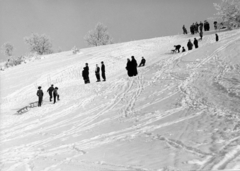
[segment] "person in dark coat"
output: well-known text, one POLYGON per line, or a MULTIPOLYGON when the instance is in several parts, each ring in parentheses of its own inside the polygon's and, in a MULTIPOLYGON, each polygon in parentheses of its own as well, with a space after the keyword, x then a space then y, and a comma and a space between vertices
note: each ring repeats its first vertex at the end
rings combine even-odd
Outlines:
POLYGON ((105 69, 105 65, 103 61, 101 63, 101 72, 103 80, 104 81, 106 81, 105 69))
POLYGON ((188 50, 192 50, 193 45, 190 39, 189 40, 187 44, 188 50))
POLYGON ((179 54, 180 52, 181 45, 174 45, 175 49, 176 52, 177 50, 179 54))
POLYGON ((195 27, 193 23, 190 27, 190 31, 193 36, 194 33, 194 27, 195 27))
POLYGON ((219 37, 218 34, 215 34, 216 43, 217 42, 219 41, 219 37))
POLYGON ((217 21, 214 21, 214 29, 217 30, 217 21))
POLYGON ((135 59, 133 55, 131 58, 132 59, 131 62, 132 69, 133 73, 133 76, 137 76, 138 73, 137 68, 138 65, 136 60, 135 59))
POLYGON ((184 24, 182 28, 183 30, 183 34, 188 34, 187 30, 184 24))
POLYGON ((193 41, 195 48, 198 48, 198 41, 195 37, 194 39, 194 43, 193 41))
POLYGON ((200 39, 201 41, 203 37, 203 32, 201 32, 199 33, 200 39))
POLYGON ((145 66, 146 61, 144 57, 142 57, 142 59, 139 65, 140 66, 138 67, 145 66))
POLYGON ((86 75, 87 83, 90 83, 89 74, 89 67, 87 62, 85 65, 86 75))
POLYGON ((208 32, 210 29, 210 25, 208 21, 206 21, 207 29, 208 32))
POLYGON ((60 97, 58 93, 58 87, 55 87, 54 91, 53 92, 54 101, 53 104, 57 103, 56 102, 56 98, 59 102, 60 99, 58 98, 60 97))
POLYGON ((84 67, 82 72, 82 76, 85 84, 89 83, 88 82, 87 73, 86 71, 86 68, 84 67))
POLYGON ((195 26, 195 33, 196 33, 200 32, 198 31, 199 27, 199 25, 196 21, 195 26))
POLYGON ((100 76, 100 67, 96 64, 95 74, 97 79, 97 82, 100 82, 101 81, 100 76))
POLYGON ((132 67, 130 59, 128 57, 127 62, 126 68, 128 76, 131 77, 133 76, 132 67))
POLYGON ((50 99, 50 103, 52 101, 52 97, 54 89, 54 85, 52 83, 51 87, 49 87, 47 91, 49 93, 50 99))
POLYGON ((44 94, 42 90, 41 91, 41 86, 39 86, 38 89, 37 93, 38 99, 38 106, 39 108, 42 104, 42 101, 44 94))
POLYGON ((182 52, 185 52, 186 51, 184 47, 182 47, 182 52))
POLYGON ((201 22, 200 21, 199 28, 200 33, 203 32, 203 23, 201 22))

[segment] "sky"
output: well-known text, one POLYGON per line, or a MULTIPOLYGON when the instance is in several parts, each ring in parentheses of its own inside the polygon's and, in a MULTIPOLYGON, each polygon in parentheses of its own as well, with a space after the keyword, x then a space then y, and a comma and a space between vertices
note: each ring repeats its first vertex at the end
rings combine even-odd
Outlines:
MULTIPOLYGON (((53 51, 67 51, 71 49, 75 46, 79 48, 86 48, 87 44, 84 40, 84 36, 100 22, 107 26, 109 34, 112 36, 114 43, 126 42, 128 41, 146 39, 171 35, 182 34, 182 27, 184 23, 189 31, 189 25, 195 22, 199 22, 214 16, 216 12, 213 5, 214 2, 218 2, 220 0, 0 0, 0 46, 7 42, 11 43, 14 47, 13 55, 16 57, 30 53, 28 47, 24 42, 24 37, 29 37, 32 33, 45 34, 50 38, 53 45, 53 51)), ((0 57, 0 61, 8 59, 1 52, 0 57)))

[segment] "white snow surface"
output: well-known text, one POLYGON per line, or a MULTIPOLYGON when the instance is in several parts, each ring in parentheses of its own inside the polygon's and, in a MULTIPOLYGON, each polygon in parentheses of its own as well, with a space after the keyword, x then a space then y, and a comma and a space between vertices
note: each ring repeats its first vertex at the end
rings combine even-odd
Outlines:
POLYGON ((194 39, 193 35, 180 35, 143 40, 105 46, 83 49, 75 55, 70 51, 45 56, 41 59, 14 67, 0 72, 1 83, 0 146, 0 171, 181 171, 240 170, 240 30, 218 33, 221 41, 215 42, 214 32, 209 32, 199 43, 199 48, 184 53, 170 54, 173 45, 180 44, 186 46, 188 39, 194 39), (138 68, 139 76, 128 78, 126 70, 126 59, 131 57, 133 54, 139 63, 143 55, 147 61, 145 67, 138 68), (42 86, 44 92, 43 107, 34 107, 20 114, 16 112, 33 102, 37 101, 36 91, 38 86, 42 86), (107 82, 97 83, 94 73, 96 63, 100 65, 101 60, 105 62, 107 82), (49 103, 49 96, 46 91, 52 83, 59 88, 60 100, 55 104, 49 103), (89 63, 91 84, 84 85, 81 74, 82 70, 86 62, 89 63))

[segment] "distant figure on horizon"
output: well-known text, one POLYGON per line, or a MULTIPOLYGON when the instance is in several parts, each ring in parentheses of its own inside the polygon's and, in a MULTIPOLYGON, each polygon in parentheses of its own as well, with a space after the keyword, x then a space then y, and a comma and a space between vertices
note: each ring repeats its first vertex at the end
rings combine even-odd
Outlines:
POLYGON ((54 101, 53 104, 57 103, 56 102, 56 98, 59 102, 59 99, 60 101, 58 91, 58 87, 55 87, 54 91, 53 92, 54 101))
POLYGON ((138 75, 137 66, 138 66, 137 62, 134 57, 133 55, 131 58, 132 59, 131 62, 132 72, 133 76, 137 76, 138 75))
POLYGON ((47 91, 49 93, 50 99, 50 103, 52 100, 52 98, 54 89, 54 85, 52 83, 51 87, 49 87, 47 91))
POLYGON ((183 30, 183 34, 188 34, 187 30, 184 24, 182 28, 183 30))
POLYGON ((200 21, 199 28, 200 33, 203 32, 203 23, 201 22, 200 21))
POLYGON ((198 48, 198 41, 195 37, 194 39, 194 43, 193 41, 195 48, 198 48))
POLYGON ((42 102, 44 94, 42 90, 41 91, 41 86, 39 86, 38 89, 37 93, 38 99, 38 106, 39 108, 42 104, 42 102))
POLYGON ((193 36, 194 33, 194 26, 195 28, 194 22, 190 27, 190 31, 193 36))
POLYGON ((215 35, 216 42, 220 41, 219 40, 219 37, 217 33, 215 35))
POLYGON ((200 36, 200 40, 202 40, 203 36, 203 32, 200 31, 199 36, 200 36))
POLYGON ((101 81, 100 76, 100 66, 99 68, 98 64, 96 64, 95 74, 97 79, 97 82, 100 82, 101 81))
POLYGON ((128 76, 131 77, 133 76, 132 68, 132 64, 129 58, 128 57, 127 62, 126 68, 128 76))
POLYGON ((181 45, 174 45, 175 49, 176 52, 177 50, 179 54, 180 52, 181 45))
POLYGON ((193 45, 190 39, 189 40, 187 44, 188 50, 192 50, 193 45))
POLYGON ((214 21, 214 29, 217 30, 217 21, 214 21))
POLYGON ((198 33, 199 31, 198 32, 199 26, 199 25, 196 21, 195 26, 195 32, 193 33, 198 33))
POLYGON ((182 47, 182 52, 185 52, 186 51, 184 47, 182 47))
POLYGON ((145 66, 146 61, 144 57, 142 57, 142 59, 139 65, 140 66, 138 67, 145 66))
POLYGON ((101 72, 103 80, 104 81, 106 81, 105 68, 104 62, 102 60, 101 65, 101 72))

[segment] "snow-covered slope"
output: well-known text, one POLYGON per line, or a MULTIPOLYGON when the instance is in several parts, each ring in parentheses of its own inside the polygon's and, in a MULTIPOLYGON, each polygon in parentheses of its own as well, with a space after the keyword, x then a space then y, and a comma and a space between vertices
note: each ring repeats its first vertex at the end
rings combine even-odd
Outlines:
POLYGON ((214 34, 209 34, 199 43, 200 47, 189 52, 176 54, 171 54, 170 51, 176 43, 186 46, 187 40, 194 37, 182 35, 130 42, 93 48, 83 49, 79 53, 74 55, 70 51, 47 56, 43 59, 22 65, 0 72, 1 80, 0 149, 0 171, 7 171, 146 171, 172 171, 179 170, 183 171, 194 170, 202 171, 217 170, 240 170, 240 30, 219 33, 220 41, 216 43, 214 34), (133 54, 139 63, 142 56, 146 58, 148 66, 139 68, 139 76, 132 78, 128 78, 125 70, 126 62, 133 54), (37 100, 36 92, 39 85, 43 86, 44 94, 43 107, 35 107, 22 114, 17 114, 18 110, 37 100), (96 79, 94 74, 95 64, 100 64, 101 60, 105 62, 107 82, 95 83, 96 79), (60 101, 55 104, 50 103, 46 90, 51 83, 59 87, 60 101), (91 84, 84 85, 81 75, 82 69, 86 62, 89 62, 91 84))

